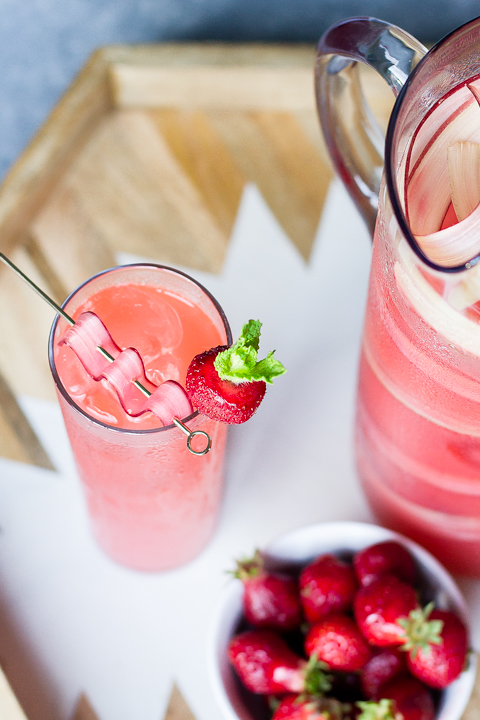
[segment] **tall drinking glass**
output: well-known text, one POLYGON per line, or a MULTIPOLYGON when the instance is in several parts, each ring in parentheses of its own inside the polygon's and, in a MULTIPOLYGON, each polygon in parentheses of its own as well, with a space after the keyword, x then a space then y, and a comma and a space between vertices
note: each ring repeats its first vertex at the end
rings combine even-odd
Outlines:
MULTIPOLYGON (((180 566, 195 557, 209 540, 215 527, 221 499, 226 426, 196 412, 183 420, 191 430, 203 430, 211 437, 212 447, 208 455, 192 455, 187 448, 185 435, 174 425, 159 428, 159 420, 149 412, 135 420, 126 414, 106 381, 94 382, 82 367, 71 349, 58 343, 69 326, 59 315, 53 325, 49 342, 49 361, 66 427, 83 487, 94 535, 100 546, 111 558, 128 567, 146 571, 161 571, 180 566)), ((145 264, 112 268, 89 279, 69 296, 62 307, 74 319, 85 310, 97 312, 120 347, 135 347, 144 359, 150 381, 157 383, 173 378, 184 385, 187 366, 194 355, 214 346, 231 344, 230 328, 221 307, 201 285, 185 274, 166 267, 145 264)))
MULTIPOLYGON (((480 109, 476 90, 480 75, 480 19, 475 20, 453 32, 428 52, 415 39, 395 26, 370 18, 353 18, 333 26, 320 40, 317 58, 317 100, 322 126, 335 166, 370 227, 376 227, 360 364, 356 429, 356 454, 358 471, 369 502, 381 522, 419 541, 456 572, 480 576, 480 264, 480 233, 466 246, 462 237, 475 212, 462 218, 454 202, 458 189, 449 159, 458 150, 473 152, 480 143, 480 109), (386 136, 383 179, 383 140, 364 101, 358 77, 357 60, 378 70, 397 97, 386 136)), ((476 185, 465 175, 461 195, 476 185)))

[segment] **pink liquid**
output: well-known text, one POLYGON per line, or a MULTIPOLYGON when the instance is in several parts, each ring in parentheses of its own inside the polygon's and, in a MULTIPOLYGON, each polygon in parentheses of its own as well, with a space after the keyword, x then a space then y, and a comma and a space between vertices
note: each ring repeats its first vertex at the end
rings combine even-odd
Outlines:
MULTIPOLYGON (((93 311, 100 317, 120 347, 135 347, 143 359, 148 379, 157 385, 168 379, 175 380, 184 386, 187 368, 192 358, 207 349, 222 344, 222 336, 208 316, 181 295, 161 288, 136 284, 126 284, 103 288, 84 301, 75 312, 74 320, 84 311, 93 311)), ((161 424, 156 416, 150 413, 134 418, 123 411, 114 390, 106 380, 96 382, 88 375, 72 350, 66 344, 55 348, 55 363, 62 382, 72 399, 90 416, 115 427, 135 429, 159 428, 161 424)))
MULTIPOLYGON (((94 534, 98 542, 110 557, 125 565, 140 570, 163 570, 181 565, 194 557, 204 546, 214 530, 221 497, 223 458, 227 427, 199 415, 188 421, 190 429, 202 429, 212 437, 212 450, 206 456, 193 456, 187 449, 185 436, 176 428, 160 428, 158 418, 149 412, 139 418, 130 418, 122 409, 115 393, 106 381, 96 382, 90 378, 70 348, 56 344, 66 328, 63 320, 55 333, 54 356, 60 383, 59 399, 80 477, 82 481, 94 534)), ((227 341, 226 328, 217 308, 189 279, 169 271, 147 268, 144 272, 136 266, 130 279, 128 268, 113 271, 113 285, 108 273, 82 287, 65 308, 75 317, 85 310, 92 310, 99 315, 120 347, 134 347, 142 354, 148 378, 157 385, 165 379, 174 379, 184 385, 187 366, 194 355, 227 341)))
POLYGON ((363 485, 374 512, 382 523, 411 537, 426 547, 455 572, 480 576, 480 359, 462 352, 421 318, 396 285, 391 254, 380 238, 386 227, 380 222, 375 243, 360 369, 357 422, 357 462, 363 485))

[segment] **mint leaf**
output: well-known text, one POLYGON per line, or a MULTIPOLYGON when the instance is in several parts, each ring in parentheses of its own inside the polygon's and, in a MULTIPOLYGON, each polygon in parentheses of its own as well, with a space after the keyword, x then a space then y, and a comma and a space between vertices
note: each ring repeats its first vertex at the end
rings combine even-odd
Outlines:
POLYGON ((259 320, 250 320, 243 326, 240 338, 231 347, 217 355, 214 364, 216 370, 221 379, 230 381, 237 384, 244 382, 261 381, 271 384, 274 378, 286 372, 283 365, 273 357, 274 352, 270 352, 263 360, 257 362, 257 354, 262 324, 259 320))
POLYGON ((262 323, 259 321, 249 320, 249 322, 243 326, 241 335, 238 342, 241 342, 243 339, 243 344, 251 346, 258 352, 259 346, 259 340, 261 332, 262 323))

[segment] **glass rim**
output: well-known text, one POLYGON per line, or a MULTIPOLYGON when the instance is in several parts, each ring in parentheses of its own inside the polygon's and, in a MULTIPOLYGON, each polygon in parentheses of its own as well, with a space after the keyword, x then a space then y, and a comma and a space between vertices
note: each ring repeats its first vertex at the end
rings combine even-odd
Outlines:
MULTIPOLYGON (((79 406, 68 393, 59 376, 55 365, 54 354, 54 336, 61 316, 57 313, 52 323, 49 335, 48 346, 48 356, 50 368, 55 385, 62 396, 73 409, 91 422, 109 431, 130 435, 138 435, 153 434, 176 429, 175 423, 157 428, 135 429, 116 427, 95 418, 90 415, 79 406)), ((70 300, 83 288, 89 283, 102 276, 113 272, 131 268, 152 268, 169 272, 173 274, 182 276, 195 285, 209 298, 217 311, 222 321, 226 334, 228 346, 232 344, 232 337, 230 325, 221 305, 205 286, 185 272, 169 266, 153 263, 140 262, 110 267, 91 276, 75 288, 60 305, 63 310, 70 300)), ((196 410, 188 416, 180 419, 185 423, 189 422, 201 414, 196 410)))
MULTIPOLYGON (((401 230, 410 247, 421 260, 425 264, 432 269, 444 273, 457 273, 470 269, 480 261, 480 251, 467 262, 453 266, 442 265, 430 259, 422 249, 411 231, 401 203, 397 187, 397 183, 392 165, 392 159, 396 126, 405 98, 413 81, 427 60, 444 46, 460 30, 480 24, 480 15, 450 32, 438 41, 419 62, 407 78, 397 97, 389 119, 385 141, 385 174, 387 189, 395 216, 401 230)), ((459 86, 464 82, 459 81, 459 86)))

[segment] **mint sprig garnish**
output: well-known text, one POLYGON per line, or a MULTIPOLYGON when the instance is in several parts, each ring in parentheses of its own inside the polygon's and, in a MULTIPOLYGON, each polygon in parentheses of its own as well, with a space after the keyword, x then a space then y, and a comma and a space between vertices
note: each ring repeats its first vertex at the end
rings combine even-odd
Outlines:
POLYGON ((270 352, 263 360, 257 361, 257 354, 259 347, 259 341, 262 324, 259 320, 250 320, 243 327, 239 339, 228 349, 218 354, 214 362, 214 366, 220 378, 237 384, 245 382, 262 381, 271 384, 274 378, 286 372, 285 366, 274 358, 274 351, 270 352))

